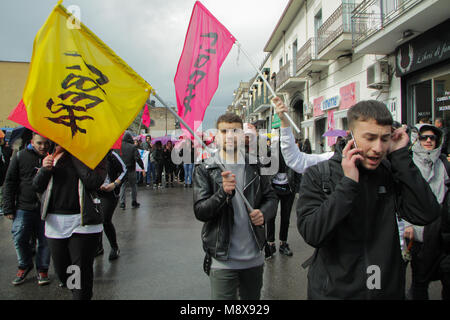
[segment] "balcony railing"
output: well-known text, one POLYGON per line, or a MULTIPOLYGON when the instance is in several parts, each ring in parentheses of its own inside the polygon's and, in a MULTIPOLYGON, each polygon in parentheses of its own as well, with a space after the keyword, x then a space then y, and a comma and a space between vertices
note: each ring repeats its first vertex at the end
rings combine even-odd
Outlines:
POLYGON ((342 34, 345 33, 352 33, 351 15, 356 6, 355 4, 342 4, 322 25, 319 29, 317 33, 318 39, 318 51, 319 53, 328 46, 328 45, 342 34))
POLYGON ((376 33, 381 30, 404 14, 418 4, 425 0, 367 0, 358 5, 353 12, 351 20, 352 20, 352 40, 354 48, 376 33))
POLYGON ((293 69, 292 61, 288 61, 284 66, 282 66, 276 76, 276 84, 278 88, 282 86, 288 79, 294 76, 293 69))
POLYGON ((254 104, 254 110, 256 110, 259 106, 264 105, 270 105, 269 99, 267 95, 261 95, 256 98, 254 104))
POLYGON ((300 70, 307 64, 311 61, 317 59, 317 43, 316 38, 310 38, 299 50, 297 53, 297 72, 300 70))

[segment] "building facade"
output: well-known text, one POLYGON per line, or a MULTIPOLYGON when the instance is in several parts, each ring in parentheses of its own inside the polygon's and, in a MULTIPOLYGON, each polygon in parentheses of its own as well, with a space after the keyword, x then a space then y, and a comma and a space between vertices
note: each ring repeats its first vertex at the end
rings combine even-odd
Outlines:
POLYGON ((22 98, 23 92, 28 75, 29 67, 29 62, 20 62, 0 61, 0 97, 1 95, 0 104, 0 127, 15 127, 19 125, 7 119, 12 110, 16 107, 22 98))
POLYGON ((399 102, 402 122, 412 126, 421 120, 432 121, 438 117, 444 118, 445 126, 450 127, 450 3, 445 0, 400 0, 386 1, 366 0, 354 11, 352 19, 354 23, 364 26, 364 29, 356 30, 353 35, 353 44, 355 53, 376 53, 386 55, 396 79, 400 84, 400 93, 399 102))
MULTIPOLYGON (((448 86, 450 45, 448 27, 450 8, 447 0, 290 0, 264 48, 268 55, 263 70, 270 70, 270 82, 277 95, 283 99, 288 107, 290 116, 301 130, 297 137, 309 138, 314 152, 328 151, 335 142, 334 138, 325 138, 322 134, 331 129, 348 129, 347 110, 358 101, 372 99, 384 102, 397 122, 412 124, 425 117, 432 119, 440 115, 450 127, 450 99, 448 86)), ((257 117, 262 118, 268 115, 260 113, 257 117)), ((273 96, 269 94, 269 101, 273 96)))
POLYGON ((230 112, 239 115, 244 121, 246 117, 247 106, 249 105, 249 90, 250 86, 249 82, 243 82, 241 81, 238 88, 233 92, 233 100, 231 105, 227 108, 227 112, 230 112))

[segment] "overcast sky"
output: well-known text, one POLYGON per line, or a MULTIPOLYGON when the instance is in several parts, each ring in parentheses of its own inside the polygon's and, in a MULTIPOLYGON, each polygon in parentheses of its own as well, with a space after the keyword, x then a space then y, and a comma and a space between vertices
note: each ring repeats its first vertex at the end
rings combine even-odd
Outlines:
MULTIPOLYGON (((191 14, 195 0, 64 0, 63 5, 67 8, 72 5, 77 5, 81 10, 81 21, 110 47, 154 88, 165 101, 171 105, 176 105, 175 90, 173 81, 182 50, 191 14)), ((259 67, 265 55, 263 49, 289 0, 201 0, 208 9, 237 39, 252 58, 255 64, 259 67)), ((0 0, 0 60, 13 61, 30 61, 34 37, 47 18, 53 8, 57 4, 57 0, 0 0)), ((206 113, 204 127, 208 128, 214 125, 214 120, 232 102, 234 89, 238 87, 240 81, 247 81, 256 73, 244 56, 235 46, 231 51, 221 69, 219 87, 206 113)))

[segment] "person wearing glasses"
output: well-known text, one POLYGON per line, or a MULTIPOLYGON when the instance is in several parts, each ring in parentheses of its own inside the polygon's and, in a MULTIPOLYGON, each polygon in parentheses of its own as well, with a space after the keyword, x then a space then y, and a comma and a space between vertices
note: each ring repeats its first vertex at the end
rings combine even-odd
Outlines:
POLYGON ((441 156, 441 149, 444 139, 443 132, 438 128, 429 124, 420 124, 415 127, 419 130, 412 133, 411 140, 413 143, 412 148, 413 160, 415 164, 419 169, 423 177, 428 183, 436 198, 441 206, 440 218, 425 226, 418 226, 407 223, 405 228, 404 237, 408 242, 412 241, 411 256, 412 283, 407 298, 413 300, 428 300, 428 286, 431 281, 441 280, 442 284, 442 299, 446 300, 450 299, 450 285, 449 280, 450 270, 445 270, 450 258, 450 247, 442 239, 448 239, 445 229, 442 227, 448 219, 448 207, 445 203, 448 187, 446 184, 449 178, 449 171, 450 166, 445 154, 441 156))

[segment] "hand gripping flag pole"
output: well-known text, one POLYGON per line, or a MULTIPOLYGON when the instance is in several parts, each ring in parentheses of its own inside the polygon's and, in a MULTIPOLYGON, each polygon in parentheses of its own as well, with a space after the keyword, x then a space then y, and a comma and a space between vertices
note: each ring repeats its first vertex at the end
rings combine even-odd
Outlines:
MULTIPOLYGON (((194 137, 197 141, 201 143, 202 147, 206 150, 210 150, 203 141, 181 117, 165 103, 163 99, 157 94, 155 90, 153 90, 153 94, 155 98, 159 100, 163 106, 177 118, 184 126, 194 137)), ((243 200, 249 212, 255 211, 251 205, 244 195, 242 190, 237 186, 236 186, 235 190, 240 196, 243 200)), ((214 155, 215 160, 219 167, 223 172, 226 171, 225 167, 217 157, 218 156, 214 155)), ((213 154, 215 153, 211 152, 209 153, 213 154)))
MULTIPOLYGON (((257 72, 258 74, 265 83, 271 92, 271 93, 275 98, 277 96, 275 92, 267 80, 253 62, 250 57, 239 42, 236 39, 235 43, 244 54, 252 66, 257 72)), ((295 130, 296 132, 300 134, 300 130, 299 129, 295 123, 289 115, 289 114, 285 113, 285 116, 295 130)), ((271 118, 273 115, 273 107, 276 107, 275 106, 272 100, 271 103, 271 118)))

